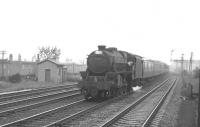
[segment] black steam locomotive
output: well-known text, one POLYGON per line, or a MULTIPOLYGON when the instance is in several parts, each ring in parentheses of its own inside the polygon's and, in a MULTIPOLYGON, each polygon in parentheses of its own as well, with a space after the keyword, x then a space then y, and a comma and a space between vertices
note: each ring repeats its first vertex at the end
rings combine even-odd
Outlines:
POLYGON ((160 75, 165 73, 168 72, 168 66, 162 62, 150 60, 145 60, 140 56, 136 55, 123 51, 118 50, 115 48, 107 48, 104 46, 98 46, 98 50, 95 51, 90 54, 87 59, 87 67, 86 71, 82 72, 81 73, 82 78, 83 80, 79 83, 81 88, 81 91, 84 95, 86 99, 93 98, 116 96, 118 95, 125 94, 131 91, 131 87, 140 84, 140 81, 151 77, 160 75))

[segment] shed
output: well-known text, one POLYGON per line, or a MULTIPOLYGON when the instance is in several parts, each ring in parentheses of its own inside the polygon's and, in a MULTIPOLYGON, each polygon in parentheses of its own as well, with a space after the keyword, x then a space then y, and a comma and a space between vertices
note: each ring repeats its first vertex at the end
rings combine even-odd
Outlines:
POLYGON ((55 61, 50 59, 45 59, 47 60, 44 60, 38 63, 38 81, 45 82, 61 83, 63 80, 62 81, 63 77, 62 79, 63 75, 63 67, 64 65, 59 63, 55 61))

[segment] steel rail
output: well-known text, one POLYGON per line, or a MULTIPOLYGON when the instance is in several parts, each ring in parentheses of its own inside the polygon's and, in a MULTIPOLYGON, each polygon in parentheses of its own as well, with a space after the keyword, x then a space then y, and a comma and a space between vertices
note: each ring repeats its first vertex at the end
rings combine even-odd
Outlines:
POLYGON ((81 90, 77 89, 75 90, 70 90, 66 91, 62 92, 64 91, 59 92, 61 91, 51 94, 47 94, 39 96, 33 97, 28 98, 14 101, 9 102, 0 104, 0 108, 6 108, 4 107, 15 105, 19 103, 23 103, 36 100, 41 99, 43 99, 53 97, 57 95, 69 93, 79 91, 81 90))
POLYGON ((40 114, 37 114, 24 118, 11 122, 1 125, 0 126, 1 127, 6 127, 14 125, 18 123, 25 122, 25 121, 33 119, 39 117, 45 116, 45 115, 53 113, 63 109, 68 108, 81 103, 85 101, 85 99, 81 100, 80 100, 69 104, 58 107, 54 109, 39 113, 40 114))
POLYGON ((100 126, 103 127, 107 127, 111 125, 116 121, 122 117, 126 114, 133 108, 140 103, 145 99, 151 94, 166 83, 167 81, 168 83, 169 79, 167 79, 161 83, 159 83, 161 84, 157 86, 141 97, 135 101, 131 104, 125 107, 122 111, 118 113, 113 117, 106 122, 102 125, 100 126))
POLYGON ((26 90, 18 92, 7 93, 5 94, 0 94, 0 102, 4 101, 5 100, 11 99, 23 96, 28 96, 36 94, 41 94, 46 92, 50 92, 66 89, 75 88, 76 84, 72 84, 74 85, 67 85, 63 86, 65 85, 60 86, 52 87, 43 88, 30 90, 26 90))
POLYGON ((14 108, 2 111, 1 113, 0 111, 0 116, 11 113, 11 112, 15 112, 28 109, 31 108, 38 107, 46 104, 53 103, 57 101, 62 100, 73 97, 81 95, 81 93, 74 93, 76 94, 68 95, 63 97, 59 97, 55 99, 45 100, 47 101, 42 101, 40 102, 27 105, 26 105, 19 107, 14 108))
MULTIPOLYGON (((106 104, 111 103, 109 102, 103 102, 102 104, 94 106, 94 107, 83 110, 75 114, 62 119, 54 122, 48 125, 44 126, 45 127, 52 127, 57 125, 65 121, 73 119, 81 115, 91 111, 92 110, 97 108, 100 107, 104 106, 106 104)), ((169 80, 168 78, 167 80, 166 80, 159 84, 163 84, 169 80)), ((118 99, 122 97, 117 98, 116 96, 116 99, 118 99)), ((111 102, 114 101, 115 100, 111 100, 111 102)))
POLYGON ((155 107, 150 114, 143 124, 142 127, 148 127, 151 122, 160 108, 164 102, 164 101, 167 97, 173 87, 175 87, 177 83, 176 84, 177 80, 177 77, 176 79, 168 89, 164 96, 163 96, 155 107))
POLYGON ((6 96, 10 96, 15 95, 22 94, 32 91, 32 92, 36 92, 42 90, 40 91, 45 90, 49 89, 48 90, 59 88, 72 87, 70 86, 78 85, 76 84, 72 84, 70 85, 66 85, 52 86, 39 88, 27 89, 16 91, 4 92, 0 93, 0 97, 6 96))
POLYGON ((123 96, 116 97, 112 99, 106 101, 99 104, 97 104, 91 107, 80 111, 76 113, 64 118, 49 124, 45 126, 42 127, 51 127, 59 124, 65 121, 74 119, 75 118, 79 117, 79 116, 84 114, 88 112, 90 112, 94 110, 103 106, 107 105, 107 104, 119 99, 123 98, 124 97, 128 95, 121 95, 123 96))

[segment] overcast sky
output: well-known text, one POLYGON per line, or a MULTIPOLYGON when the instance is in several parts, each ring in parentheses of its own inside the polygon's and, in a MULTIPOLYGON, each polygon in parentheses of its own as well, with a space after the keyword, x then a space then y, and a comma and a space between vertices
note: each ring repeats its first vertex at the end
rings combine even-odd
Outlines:
POLYGON ((61 58, 60 60, 64 62, 67 58, 77 61, 85 59, 90 52, 97 49, 97 45, 102 44, 111 47, 116 47, 121 50, 127 51, 147 58, 159 60, 169 63, 170 55, 170 51, 174 48, 173 58, 180 58, 182 52, 185 54, 185 58, 188 59, 191 51, 194 51, 194 59, 200 59, 200 0, 115 0, 53 0, 0 0, 0 50, 7 50, 7 57, 11 52, 14 56, 14 59, 17 59, 17 55, 20 53, 23 59, 31 60, 32 56, 38 52, 38 47, 45 46, 56 46, 61 49, 61 58))

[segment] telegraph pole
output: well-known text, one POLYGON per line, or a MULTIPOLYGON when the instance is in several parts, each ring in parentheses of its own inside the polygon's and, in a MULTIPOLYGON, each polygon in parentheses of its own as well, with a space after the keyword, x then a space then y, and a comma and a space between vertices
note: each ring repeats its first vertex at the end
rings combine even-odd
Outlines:
POLYGON ((189 67, 189 72, 193 73, 192 72, 192 62, 193 56, 193 52, 191 52, 190 60, 189 67))
POLYGON ((0 51, 0 53, 2 56, 2 75, 1 77, 3 80, 4 76, 4 56, 6 53, 6 51, 2 50, 4 51, 0 51))

